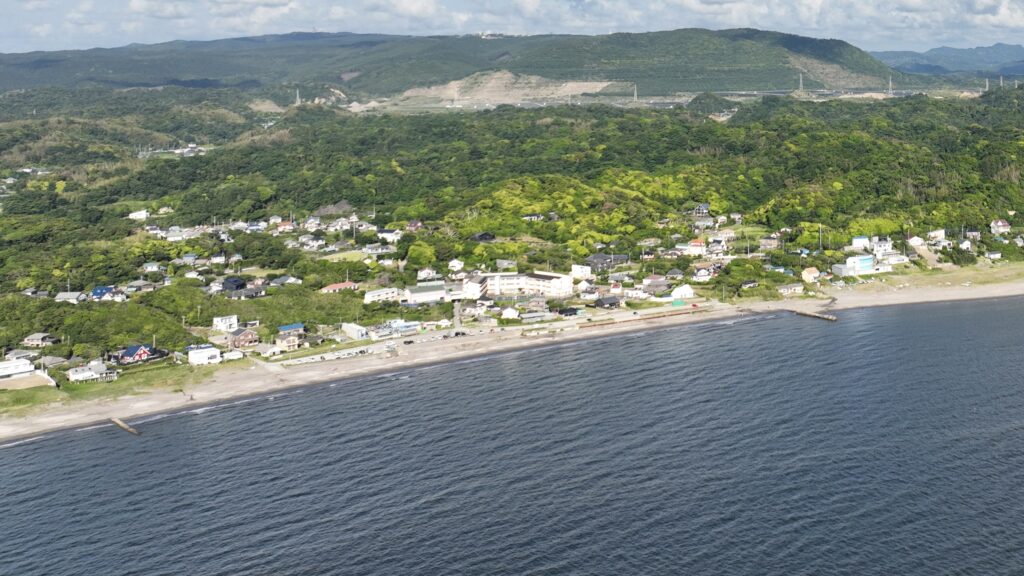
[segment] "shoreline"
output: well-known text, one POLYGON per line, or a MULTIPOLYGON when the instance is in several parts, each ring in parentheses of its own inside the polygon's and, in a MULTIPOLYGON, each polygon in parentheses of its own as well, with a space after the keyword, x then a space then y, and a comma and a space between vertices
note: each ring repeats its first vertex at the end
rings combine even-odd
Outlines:
MULTIPOLYGON (((651 308, 634 312, 625 310, 608 315, 613 321, 589 325, 585 322, 558 321, 551 324, 526 326, 526 330, 565 329, 557 334, 522 336, 523 326, 463 337, 397 346, 398 357, 390 357, 380 354, 287 367, 256 360, 248 367, 225 367, 210 378, 181 392, 162 390, 109 399, 40 406, 37 412, 17 417, 0 417, 0 443, 9 446, 44 437, 57 432, 112 424, 110 418, 132 420, 161 415, 169 415, 212 407, 227 401, 242 402, 276 392, 339 383, 357 378, 392 373, 579 341, 592 340, 644 331, 664 329, 725 319, 781 312, 824 312, 888 306, 991 299, 1024 296, 1024 280, 1001 283, 936 287, 896 288, 856 290, 848 288, 822 294, 832 299, 801 298, 789 300, 757 301, 738 305, 710 303, 695 309, 651 308)), ((377 342, 373 347, 383 347, 387 343, 377 342)))

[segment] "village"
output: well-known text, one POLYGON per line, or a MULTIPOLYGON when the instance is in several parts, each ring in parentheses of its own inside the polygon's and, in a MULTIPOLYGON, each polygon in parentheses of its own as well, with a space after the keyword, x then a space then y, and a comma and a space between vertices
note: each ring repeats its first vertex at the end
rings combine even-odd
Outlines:
MULTIPOLYGON (((485 265, 471 266, 458 258, 408 271, 414 282, 340 281, 317 288, 319 294, 358 297, 365 307, 395 304, 396 316, 365 325, 348 318, 333 325, 308 325, 299 317, 289 324, 261 327, 260 319, 231 315, 214 317, 211 326, 190 328, 201 342, 174 351, 159 347, 159 342, 142 342, 92 358, 48 356, 48 348, 61 342, 61 335, 38 332, 26 335, 18 348, 5 351, 0 367, 0 389, 116 380, 126 369, 160 361, 197 366, 213 365, 249 357, 262 362, 302 363, 376 353, 397 354, 394 343, 375 348, 370 345, 387 340, 413 345, 417 336, 436 332, 438 338, 556 323, 594 322, 613 312, 662 307, 666 309, 698 309, 709 301, 729 298, 722 277, 735 260, 752 262, 759 273, 739 279, 734 297, 793 298, 821 296, 822 287, 839 288, 919 261, 930 267, 950 266, 938 257, 952 249, 973 253, 981 246, 982 232, 966 229, 948 238, 945 229, 897 240, 884 236, 855 236, 832 266, 792 266, 776 262, 772 255, 790 255, 786 262, 820 260, 821 251, 785 246, 795 232, 787 228, 771 231, 744 225, 742 214, 712 215, 708 204, 697 204, 687 216, 684 230, 670 235, 668 241, 655 237, 636 242, 636 250, 620 253, 607 245, 561 272, 522 268, 520 261, 496 259, 485 265), (451 304, 447 317, 428 321, 407 319, 402 312, 451 304)), ((405 236, 424 232, 424 223, 410 220, 401 227, 382 228, 355 214, 333 218, 276 216, 253 222, 234 222, 185 227, 152 223, 174 212, 166 206, 154 212, 140 210, 127 214, 142 234, 174 245, 209 236, 230 247, 239 234, 283 239, 285 246, 316 258, 344 258, 387 270, 407 271, 408 263, 399 259, 397 246, 405 236), (355 244, 353 238, 372 234, 374 241, 355 244)), ((164 261, 145 262, 140 268, 138 280, 55 293, 29 288, 20 292, 26 298, 49 298, 66 305, 125 302, 185 280, 194 281, 205 294, 239 301, 268 298, 285 287, 303 286, 304 279, 283 273, 254 276, 242 253, 226 251, 212 256, 189 253, 164 261)), ((985 238, 986 245, 1009 244, 1024 246, 1023 237, 1008 240, 1012 228, 1005 219, 994 219, 985 238)), ((493 233, 476 233, 471 240, 482 243, 500 241, 493 233)), ((1001 259, 1000 251, 989 248, 980 254, 992 262, 1001 259)), ((529 214, 522 217, 525 222, 542 222, 549 216, 529 214)), ((673 226, 669 219, 657 223, 659 228, 673 226)))

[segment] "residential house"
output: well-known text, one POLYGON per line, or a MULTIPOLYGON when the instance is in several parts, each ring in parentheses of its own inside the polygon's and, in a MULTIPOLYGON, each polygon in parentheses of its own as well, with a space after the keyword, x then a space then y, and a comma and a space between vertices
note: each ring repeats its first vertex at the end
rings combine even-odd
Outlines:
POLYGON ((102 301, 109 294, 110 294, 116 290, 116 287, 112 286, 98 286, 90 291, 89 298, 94 301, 102 301))
POLYGON ((301 285, 303 281, 299 278, 294 277, 287 275, 276 278, 269 283, 271 287, 276 287, 280 288, 286 285, 301 285))
POLYGON ((518 310, 512 307, 507 307, 502 310, 501 314, 501 318, 505 320, 510 320, 519 319, 520 315, 518 310))
POLYGON ((234 330, 230 331, 227 337, 226 343, 229 348, 234 349, 248 348, 259 344, 259 336, 257 332, 251 329, 238 327, 234 330))
POLYGON ((652 274, 643 279, 642 284, 642 289, 646 294, 655 295, 668 291, 670 287, 670 285, 666 277, 658 274, 652 274))
POLYGON ((150 212, 144 208, 143 210, 135 211, 128 214, 127 218, 136 221, 144 221, 150 218, 150 212))
POLYGON ((320 290, 321 293, 330 294, 338 293, 347 290, 358 291, 359 285, 354 282, 347 281, 345 282, 337 283, 326 286, 320 290))
POLYGON ((377 231, 377 238, 390 244, 397 244, 403 235, 403 231, 395 229, 381 229, 377 231))
POLYGON ((55 302, 62 303, 78 304, 87 300, 87 296, 81 292, 74 291, 72 292, 59 292, 55 298, 55 302))
POLYGON ((239 301, 249 300, 259 298, 266 296, 266 289, 261 286, 259 287, 255 287, 245 288, 228 292, 226 296, 229 299, 239 301))
POLYGON ((586 258, 585 262, 591 268, 593 272, 598 274, 609 271, 620 265, 629 263, 629 256, 620 254, 606 254, 598 252, 586 258))
POLYGON ((516 270, 518 266, 516 260, 498 259, 495 262, 495 266, 497 270, 502 271, 512 270, 516 270))
POLYGON ((762 237, 759 241, 759 249, 762 251, 777 250, 781 248, 781 240, 779 234, 773 234, 768 236, 762 237))
POLYGON ((465 263, 458 259, 453 259, 448 262, 447 267, 449 271, 454 272, 459 272, 463 270, 465 263))
POLYGON ((30 348, 43 348, 58 343, 60 340, 47 333, 41 332, 32 334, 24 338, 22 342, 23 345, 30 348))
POLYGON ((23 360, 32 360, 39 357, 39 352, 34 350, 15 349, 7 352, 4 357, 8 361, 25 359, 23 360))
POLYGON ((283 353, 282 349, 276 345, 272 344, 260 344, 255 347, 253 351, 262 357, 267 358, 277 356, 283 353))
POLYGON ((236 330, 238 327, 238 319, 237 315, 229 315, 231 316, 218 317, 214 317, 212 323, 212 328, 214 331, 225 332, 230 332, 236 330))
POLYGON ((292 351, 296 350, 304 344, 303 340, 306 332, 304 324, 300 323, 278 326, 278 332, 275 338, 274 344, 285 351, 292 351))
POLYGON ((708 268, 696 268, 691 277, 691 281, 697 283, 706 283, 711 281, 714 277, 714 273, 712 269, 708 268))
POLYGON ((665 275, 668 280, 682 280, 685 276, 684 272, 677 268, 673 268, 668 270, 665 275))
POLYGON ((995 219, 990 224, 990 229, 992 234, 995 235, 1005 234, 1011 232, 1011 227, 1007 220, 1001 219, 995 219))
POLYGON ((980 241, 982 237, 981 231, 975 230, 967 230, 965 233, 965 238, 975 241, 980 241))
POLYGON ((136 345, 115 352, 111 355, 111 359, 119 365, 129 365, 143 363, 165 357, 168 353, 148 345, 136 345))
POLYGON ((391 245, 377 244, 369 244, 362 247, 362 252, 367 255, 374 256, 393 253, 397 252, 397 248, 391 245))
POLYGON ((855 236, 851 242, 851 248, 855 250, 868 250, 871 245, 871 241, 869 237, 865 236, 855 236))
POLYGON ((693 209, 692 214, 695 216, 708 216, 710 213, 710 203, 700 203, 693 209))
POLYGON ((441 276, 432 268, 429 267, 421 269, 417 272, 417 281, 427 281, 435 279, 441 276))
POLYGON ((701 239, 696 239, 689 242, 684 248, 684 255, 696 257, 704 257, 707 253, 705 244, 701 239))
POLYGON ((221 283, 221 289, 226 292, 231 292, 244 289, 247 285, 246 281, 237 277, 227 277, 221 283))
POLYGON ((741 283, 740 288, 741 290, 745 290, 752 289, 759 287, 759 282, 756 280, 746 280, 741 283))
POLYGON ((962 250, 968 252, 973 252, 973 243, 969 240, 965 239, 958 243, 958 247, 962 250))
POLYGON ((156 285, 151 282, 144 280, 136 280, 128 283, 125 287, 124 292, 128 294, 147 292, 151 292, 156 290, 156 285))
POLYGON ((709 229, 715 227, 716 221, 714 218, 707 216, 703 217, 699 217, 694 219, 693 228, 698 231, 709 229))
POLYGON ((730 214, 730 218, 734 223, 738 224, 742 224, 743 220, 743 214, 734 212, 730 214))
POLYGON ((83 366, 72 368, 65 372, 67 377, 70 382, 78 382, 99 380, 102 381, 112 381, 117 379, 118 375, 117 371, 110 369, 101 359, 96 359, 83 366))
POLYGON ((1002 259, 1001 252, 997 251, 987 251, 984 255, 987 259, 992 260, 998 260, 1002 259))
POLYGON ((809 267, 804 269, 801 273, 801 278, 804 283, 812 284, 817 282, 819 277, 821 274, 819 270, 815 267, 809 267))
POLYGON ((596 308, 611 309, 616 309, 622 307, 623 303, 621 299, 616 296, 606 296, 596 300, 594 304, 596 308))

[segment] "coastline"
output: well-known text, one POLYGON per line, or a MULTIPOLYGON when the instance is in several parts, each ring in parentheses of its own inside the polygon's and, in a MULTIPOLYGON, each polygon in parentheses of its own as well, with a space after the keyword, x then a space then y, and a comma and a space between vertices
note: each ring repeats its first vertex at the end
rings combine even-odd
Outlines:
POLYGON ((328 384, 352 379, 560 344, 570 342, 776 312, 825 312, 873 307, 1024 296, 1024 279, 1008 282, 987 284, 901 288, 882 285, 854 289, 848 288, 822 293, 826 298, 805 298, 744 303, 740 305, 709 303, 697 309, 650 308, 638 312, 622 311, 609 315, 613 320, 593 323, 561 321, 548 325, 526 326, 526 330, 565 329, 555 334, 523 336, 521 327, 456 338, 397 346, 398 357, 388 357, 383 354, 314 363, 290 367, 258 361, 237 367, 225 367, 208 379, 181 392, 162 390, 110 399, 41 406, 37 411, 19 417, 0 417, 0 442, 9 445, 63 430, 110 424, 110 418, 134 419, 193 410, 230 401, 238 401, 295 388, 328 384))

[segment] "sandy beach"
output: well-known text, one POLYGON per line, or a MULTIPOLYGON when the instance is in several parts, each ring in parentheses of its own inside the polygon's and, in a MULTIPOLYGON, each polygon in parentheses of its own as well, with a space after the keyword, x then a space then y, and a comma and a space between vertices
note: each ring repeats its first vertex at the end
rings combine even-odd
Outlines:
POLYGON ((1024 279, 986 284, 940 284, 928 286, 912 286, 890 283, 875 283, 821 292, 814 298, 797 298, 773 301, 759 301, 735 305, 710 302, 695 308, 658 307, 637 311, 623 310, 599 315, 589 322, 583 319, 504 329, 470 329, 470 336, 434 340, 435 333, 415 337, 416 343, 409 345, 395 343, 396 355, 385 353, 386 342, 375 343, 376 354, 294 366, 251 360, 240 361, 221 369, 209 380, 189 387, 183 392, 155 391, 112 399, 43 406, 25 416, 0 418, 0 441, 31 438, 59 429, 75 428, 108 422, 110 418, 137 419, 154 414, 181 411, 300 386, 313 385, 373 374, 399 371, 416 367, 572 341, 723 319, 745 315, 785 311, 822 312, 879 306, 1019 296, 1024 295, 1024 279), (548 332, 535 335, 523 335, 523 330, 548 332))

